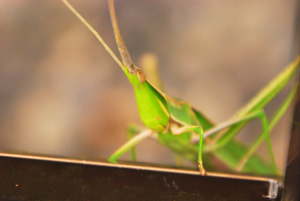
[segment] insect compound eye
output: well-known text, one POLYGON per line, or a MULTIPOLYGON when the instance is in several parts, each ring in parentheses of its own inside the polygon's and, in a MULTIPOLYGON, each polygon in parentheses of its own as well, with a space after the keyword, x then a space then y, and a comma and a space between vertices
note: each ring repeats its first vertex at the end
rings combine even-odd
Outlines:
POLYGON ((144 83, 146 81, 146 77, 142 70, 138 69, 137 70, 137 74, 138 80, 141 82, 139 83, 144 83))

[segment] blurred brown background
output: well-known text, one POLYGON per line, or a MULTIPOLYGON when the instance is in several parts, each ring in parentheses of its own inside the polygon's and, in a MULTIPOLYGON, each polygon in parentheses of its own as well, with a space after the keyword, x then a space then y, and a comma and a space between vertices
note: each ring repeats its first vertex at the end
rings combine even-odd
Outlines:
MULTIPOLYGON (((126 141, 125 129, 129 123, 141 124, 138 113, 132 88, 119 68, 92 35, 71 13, 60 1, 45 1, 33 0, 19 1, 2 0, 0 4, 0 150, 5 151, 25 152, 73 157, 90 157, 106 158, 126 141)), ((122 34, 135 62, 146 52, 153 52, 158 56, 161 75, 166 91, 172 96, 187 100, 218 123, 229 118, 252 97, 293 58, 295 0, 261 1, 244 1, 180 0, 170 1, 154 0, 150 1, 116 0, 116 8, 122 34)), ((99 32, 116 53, 116 48, 110 23, 106 0, 70 1, 80 12, 99 32)), ((158 145, 153 141, 149 140, 139 146, 139 160, 148 162, 172 164, 173 158, 168 150, 158 145)), ((281 168, 284 168, 291 115, 287 114, 285 119, 275 128, 272 134, 276 156, 281 168)), ((260 132, 260 121, 254 121, 239 137, 254 140, 254 135, 260 132)), ((287 93, 282 93, 266 110, 271 114, 287 93)))

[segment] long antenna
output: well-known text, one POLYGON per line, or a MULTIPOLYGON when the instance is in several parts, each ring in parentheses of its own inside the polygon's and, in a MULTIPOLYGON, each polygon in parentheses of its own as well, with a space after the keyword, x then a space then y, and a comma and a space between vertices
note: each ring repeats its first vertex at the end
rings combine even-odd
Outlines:
POLYGON ((123 61, 128 68, 131 68, 132 62, 133 64, 131 57, 127 48, 120 32, 116 15, 114 3, 114 0, 109 0, 108 2, 109 8, 109 12, 111 17, 112 25, 113 28, 116 41, 120 54, 123 60, 123 61))
POLYGON ((124 67, 122 63, 117 57, 107 44, 105 42, 97 31, 86 21, 72 5, 66 0, 62 0, 62 1, 73 14, 89 29, 94 35, 98 40, 104 47, 106 50, 112 57, 115 61, 122 69, 122 71, 124 67))

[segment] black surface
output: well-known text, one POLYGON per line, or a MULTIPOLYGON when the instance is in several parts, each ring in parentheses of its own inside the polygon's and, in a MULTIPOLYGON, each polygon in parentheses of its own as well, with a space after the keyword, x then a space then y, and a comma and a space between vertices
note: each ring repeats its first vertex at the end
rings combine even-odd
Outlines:
POLYGON ((284 201, 300 201, 300 88, 298 88, 297 95, 297 99, 294 111, 294 117, 292 129, 289 146, 288 158, 285 177, 285 182, 284 187, 285 185, 284 194, 284 201))
MULTIPOLYGON (((300 82, 299 78, 300 74, 299 72, 298 79, 298 88, 295 107, 294 110, 294 114, 290 139, 287 164, 285 177, 285 181, 284 185, 285 187, 283 197, 283 201, 300 201, 300 90, 299 85, 300 87, 300 82)), ((296 8, 295 33, 295 37, 294 39, 295 43, 294 52, 300 56, 300 1, 298 0, 296 2, 296 8)))
POLYGON ((3 200, 125 200, 151 200, 155 201, 164 200, 203 200, 208 201, 212 200, 221 201, 225 200, 236 201, 251 201, 270 200, 261 196, 267 194, 269 183, 260 181, 251 181, 221 178, 173 173, 140 170, 124 168, 111 167, 47 161, 4 157, 0 157, 0 199, 3 200))

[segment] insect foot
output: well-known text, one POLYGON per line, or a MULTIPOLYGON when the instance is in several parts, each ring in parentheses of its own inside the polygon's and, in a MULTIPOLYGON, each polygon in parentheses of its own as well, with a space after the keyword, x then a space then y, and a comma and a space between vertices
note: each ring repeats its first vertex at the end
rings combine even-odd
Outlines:
POLYGON ((206 172, 203 166, 203 163, 202 162, 198 162, 198 166, 200 174, 200 175, 205 176, 206 174, 206 172))

